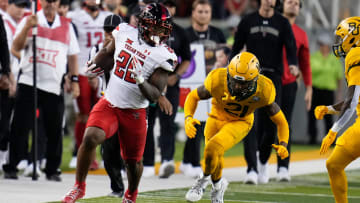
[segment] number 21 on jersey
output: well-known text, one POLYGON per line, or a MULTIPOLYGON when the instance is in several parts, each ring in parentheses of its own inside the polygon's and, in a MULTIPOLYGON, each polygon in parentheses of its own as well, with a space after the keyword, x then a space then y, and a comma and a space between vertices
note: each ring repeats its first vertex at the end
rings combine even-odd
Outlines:
MULTIPOLYGON (((131 54, 130 54, 126 51, 122 50, 119 54, 116 60, 116 62, 115 75, 124 80, 130 83, 136 84, 136 82, 131 76, 132 73, 129 71, 127 70, 133 69, 131 54)), ((139 60, 142 66, 144 63, 143 61, 139 60)))

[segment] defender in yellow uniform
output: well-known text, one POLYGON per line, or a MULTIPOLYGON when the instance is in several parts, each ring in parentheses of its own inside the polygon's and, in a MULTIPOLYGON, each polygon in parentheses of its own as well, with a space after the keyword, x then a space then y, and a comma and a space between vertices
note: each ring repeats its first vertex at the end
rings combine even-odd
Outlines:
POLYGON ((322 144, 320 150, 320 154, 325 154, 328 150, 330 146, 334 141, 338 133, 350 119, 355 111, 357 111, 357 115, 356 122, 344 132, 342 136, 338 138, 335 149, 327 160, 326 165, 329 175, 331 188, 337 203, 347 203, 347 179, 344 171, 345 167, 360 156, 360 119, 359 121, 360 109, 359 99, 360 93, 360 35, 359 31, 360 25, 360 17, 351 17, 343 20, 335 29, 336 41, 333 47, 334 53, 337 57, 341 57, 345 58, 345 75, 348 87, 345 99, 340 103, 328 106, 317 106, 314 111, 316 119, 322 119, 327 114, 340 114, 339 118, 328 132, 327 136, 323 138, 322 144))
POLYGON ((199 178, 191 189, 186 193, 186 200, 194 202, 200 200, 207 185, 212 181, 213 185, 211 193, 211 202, 222 203, 224 193, 229 183, 222 177, 223 161, 224 152, 231 148, 245 137, 252 127, 254 119, 254 111, 258 108, 263 107, 267 110, 272 121, 276 124, 278 129, 279 145, 273 145, 279 155, 283 159, 289 156, 286 147, 288 142, 289 134, 288 124, 283 113, 275 102, 275 88, 271 80, 259 73, 259 62, 255 55, 248 52, 244 52, 235 56, 231 61, 227 68, 218 68, 209 73, 203 85, 191 91, 187 97, 184 105, 185 121, 185 129, 186 133, 189 138, 194 138, 196 133, 195 125, 201 123, 193 117, 199 100, 204 100, 212 97, 212 108, 206 123, 204 135, 205 135, 205 147, 204 151, 205 165, 203 176, 199 178))

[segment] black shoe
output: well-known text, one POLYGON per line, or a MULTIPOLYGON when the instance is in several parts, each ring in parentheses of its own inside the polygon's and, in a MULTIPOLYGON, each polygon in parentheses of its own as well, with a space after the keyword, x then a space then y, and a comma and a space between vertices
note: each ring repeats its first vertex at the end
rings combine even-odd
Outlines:
POLYGON ((13 172, 5 172, 4 170, 4 178, 7 179, 12 179, 17 180, 18 179, 17 172, 11 171, 13 172))
POLYGON ((117 192, 113 191, 113 192, 107 195, 107 196, 112 197, 122 198, 124 194, 124 191, 121 191, 117 192))
POLYGON ((50 181, 61 182, 62 180, 60 176, 60 174, 54 174, 50 175, 46 175, 46 179, 50 181))

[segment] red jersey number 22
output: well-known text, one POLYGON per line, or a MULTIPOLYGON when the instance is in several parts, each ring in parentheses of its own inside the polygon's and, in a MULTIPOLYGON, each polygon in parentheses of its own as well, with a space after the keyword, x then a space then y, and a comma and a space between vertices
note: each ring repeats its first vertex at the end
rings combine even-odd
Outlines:
MULTIPOLYGON (((120 78, 130 83, 136 84, 136 82, 131 76, 132 72, 128 71, 129 69, 133 69, 131 54, 123 50, 119 53, 119 54, 116 60, 116 64, 115 75, 116 75, 120 78)), ((144 63, 143 61, 139 60, 142 66, 144 63)))

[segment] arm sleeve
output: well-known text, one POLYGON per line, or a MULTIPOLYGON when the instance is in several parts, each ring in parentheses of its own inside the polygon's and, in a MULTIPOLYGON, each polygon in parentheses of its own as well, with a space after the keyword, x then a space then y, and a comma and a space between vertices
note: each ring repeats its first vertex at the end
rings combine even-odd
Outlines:
POLYGON ((292 29, 288 21, 288 20, 285 19, 284 24, 284 33, 283 38, 286 50, 287 60, 289 65, 295 65, 299 64, 297 62, 296 52, 297 50, 296 43, 292 29))
POLYGON ((231 59, 240 52, 244 45, 246 40, 247 34, 248 30, 249 31, 247 26, 246 21, 247 18, 243 18, 245 19, 241 20, 238 26, 237 31, 235 34, 233 48, 232 46, 232 51, 230 56, 230 60, 231 59))
POLYGON ((272 122, 276 124, 278 133, 278 137, 279 143, 283 142, 288 143, 289 137, 289 130, 288 123, 282 111, 280 110, 279 112, 269 118, 273 121, 272 122))
POLYGON ((310 56, 308 40, 306 33, 304 31, 304 43, 301 47, 299 51, 299 58, 298 56, 299 62, 299 67, 302 73, 303 78, 305 86, 311 86, 312 84, 312 76, 310 64, 310 56))
POLYGON ((339 132, 344 126, 351 118, 355 111, 359 101, 360 91, 360 86, 356 84, 354 94, 350 104, 350 107, 346 109, 344 113, 334 124, 331 129, 334 132, 339 132))
POLYGON ((190 116, 191 117, 193 117, 197 107, 197 105, 200 99, 197 92, 197 88, 193 90, 187 95, 184 105, 184 113, 185 119, 190 116))
POLYGON ((6 74, 8 74, 10 71, 10 57, 8 45, 7 39, 6 32, 4 25, 4 23, 2 17, 0 17, 0 49, 2 50, 2 54, 0 54, 0 61, 2 69, 1 68, 1 73, 6 74))

